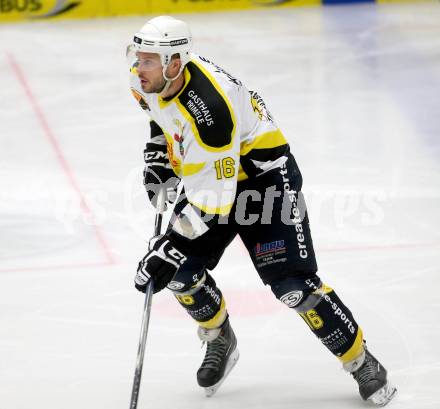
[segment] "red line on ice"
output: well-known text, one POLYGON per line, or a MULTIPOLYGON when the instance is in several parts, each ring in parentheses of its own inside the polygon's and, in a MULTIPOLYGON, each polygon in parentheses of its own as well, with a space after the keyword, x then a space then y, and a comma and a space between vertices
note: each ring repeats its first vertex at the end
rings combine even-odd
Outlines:
POLYGON ((88 263, 68 264, 64 265, 40 266, 21 267, 1 268, 0 273, 4 273, 27 272, 44 271, 59 270, 74 269, 91 268, 104 267, 109 265, 109 262, 92 262, 88 263))
MULTIPOLYGON (((7 53, 8 60, 12 70, 23 88, 29 101, 49 143, 53 149, 57 158, 59 164, 63 170, 68 180, 70 185, 79 197, 81 209, 88 218, 93 221, 95 219, 93 214, 85 199, 85 197, 78 184, 71 169, 53 132, 45 115, 32 91, 28 81, 25 76, 20 66, 11 53, 7 53)), ((114 264, 115 260, 112 254, 109 246, 100 228, 93 222, 92 225, 96 237, 105 254, 107 264, 114 264)))

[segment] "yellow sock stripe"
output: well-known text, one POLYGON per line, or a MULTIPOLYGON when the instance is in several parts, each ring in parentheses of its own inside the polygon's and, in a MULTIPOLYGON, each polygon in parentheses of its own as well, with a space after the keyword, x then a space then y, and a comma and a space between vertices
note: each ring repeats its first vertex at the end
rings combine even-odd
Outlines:
POLYGON ((213 318, 207 321, 197 321, 198 324, 202 327, 208 329, 212 329, 220 327, 222 325, 226 318, 227 313, 226 311, 224 298, 222 296, 222 299, 220 309, 213 318))
POLYGON ((355 340, 351 348, 344 354, 340 357, 337 358, 343 363, 347 363, 353 360, 359 356, 362 353, 363 349, 363 335, 362 331, 360 327, 358 327, 357 335, 355 340))

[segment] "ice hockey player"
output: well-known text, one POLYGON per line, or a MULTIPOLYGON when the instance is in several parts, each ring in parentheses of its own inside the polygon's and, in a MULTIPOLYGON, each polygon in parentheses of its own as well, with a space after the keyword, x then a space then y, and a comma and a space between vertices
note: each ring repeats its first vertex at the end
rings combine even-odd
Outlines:
POLYGON ((302 177, 288 143, 258 93, 247 89, 242 82, 208 59, 192 53, 192 36, 186 23, 169 16, 161 16, 149 20, 135 35, 127 50, 130 67, 131 91, 150 120, 151 135, 144 152, 145 163, 144 182, 153 205, 157 205, 157 192, 160 187, 172 193, 179 181, 183 185, 173 210, 173 216, 165 234, 150 239, 147 253, 140 262, 135 279, 135 288, 144 292, 149 279, 153 280, 155 293, 168 288, 199 326, 198 335, 207 345, 205 357, 197 373, 198 384, 205 389, 208 397, 216 391, 238 359, 237 341, 229 319, 225 299, 209 271, 213 270, 225 249, 237 234, 242 240, 263 283, 270 286, 275 296, 288 307, 296 311, 329 351, 338 358, 347 372, 351 373, 358 384, 361 397, 377 405, 385 405, 394 397, 396 390, 388 381, 386 370, 367 348, 362 331, 352 314, 333 289, 321 281, 317 274, 317 267, 307 213, 302 194, 302 177))

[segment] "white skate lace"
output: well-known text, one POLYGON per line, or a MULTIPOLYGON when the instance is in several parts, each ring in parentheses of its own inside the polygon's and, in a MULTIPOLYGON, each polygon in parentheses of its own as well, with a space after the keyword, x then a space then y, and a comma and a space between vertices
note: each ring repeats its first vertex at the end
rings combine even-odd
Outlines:
POLYGON ((360 369, 353 373, 353 376, 355 379, 361 386, 367 383, 371 380, 375 378, 375 376, 379 370, 379 366, 371 356, 367 354, 364 364, 360 369))
POLYGON ((224 337, 220 336, 213 341, 207 343, 207 349, 205 357, 202 363, 201 368, 208 369, 217 369, 219 366, 226 353, 226 341, 224 337))

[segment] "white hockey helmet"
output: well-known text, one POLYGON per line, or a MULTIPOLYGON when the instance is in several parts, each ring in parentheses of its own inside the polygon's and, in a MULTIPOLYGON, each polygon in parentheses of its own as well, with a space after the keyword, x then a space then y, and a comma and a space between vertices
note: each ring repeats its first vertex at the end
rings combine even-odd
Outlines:
POLYGON ((183 71, 184 67, 190 60, 190 53, 192 46, 192 36, 188 25, 182 21, 170 16, 159 16, 150 20, 134 35, 133 42, 129 47, 129 51, 134 52, 146 52, 159 54, 163 68, 164 77, 167 79, 165 72, 174 54, 179 54, 182 65, 179 74, 183 71))

